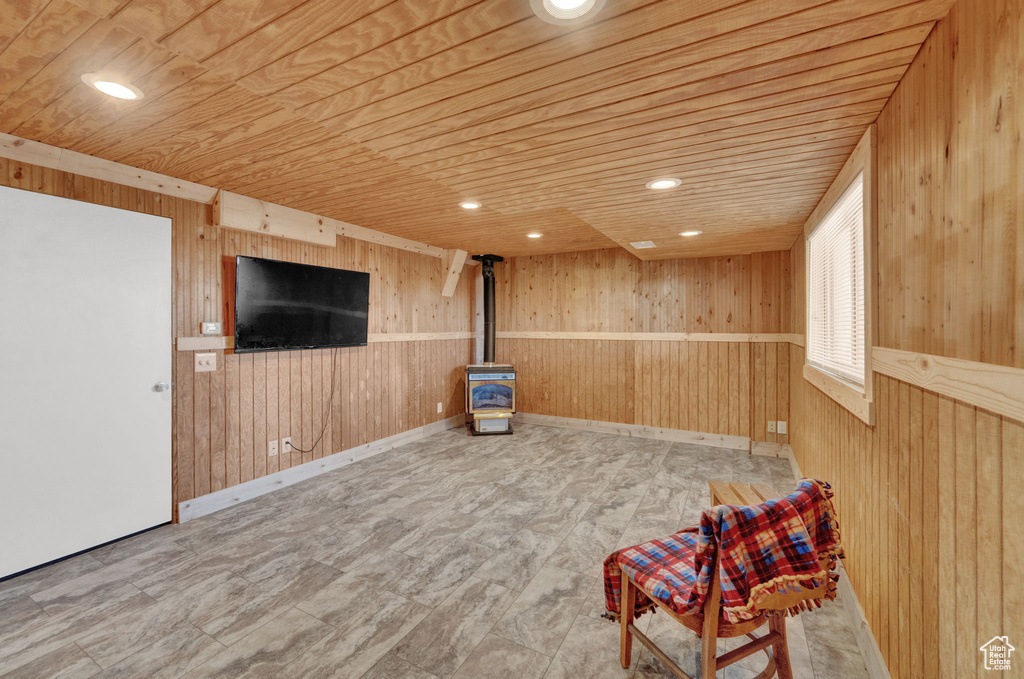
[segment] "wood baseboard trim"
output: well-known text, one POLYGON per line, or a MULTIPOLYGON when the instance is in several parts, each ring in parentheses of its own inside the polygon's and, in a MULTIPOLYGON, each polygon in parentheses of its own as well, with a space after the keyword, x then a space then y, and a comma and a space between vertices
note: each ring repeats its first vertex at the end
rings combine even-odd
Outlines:
POLYGON ((724 435, 652 427, 641 425, 607 422, 518 412, 513 419, 514 423, 533 424, 637 437, 688 443, 736 450, 749 451, 751 442, 748 437, 724 435))
POLYGON ((464 426, 465 414, 455 416, 337 453, 326 457, 283 470, 227 488, 178 503, 178 521, 182 523, 229 507, 367 458, 444 430, 464 426))
MULTIPOLYGON (((892 679, 883 656, 864 613, 849 576, 841 561, 839 565, 840 575, 838 583, 839 596, 843 603, 849 625, 854 632, 861 655, 864 660, 870 679, 892 679)), ((783 449, 784 455, 789 459, 796 481, 803 477, 791 446, 785 445, 783 449)))
POLYGON ((787 443, 751 441, 750 452, 753 455, 780 458, 788 458, 792 456, 791 451, 787 443))

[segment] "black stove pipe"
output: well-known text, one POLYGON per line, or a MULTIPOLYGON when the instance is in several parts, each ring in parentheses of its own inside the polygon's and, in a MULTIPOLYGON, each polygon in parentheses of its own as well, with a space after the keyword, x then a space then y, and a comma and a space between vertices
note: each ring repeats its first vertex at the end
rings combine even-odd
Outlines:
POLYGON ((474 255, 472 259, 481 262, 483 279, 484 335, 483 363, 494 363, 495 349, 495 279, 493 263, 504 261, 502 257, 491 254, 486 255, 474 255))

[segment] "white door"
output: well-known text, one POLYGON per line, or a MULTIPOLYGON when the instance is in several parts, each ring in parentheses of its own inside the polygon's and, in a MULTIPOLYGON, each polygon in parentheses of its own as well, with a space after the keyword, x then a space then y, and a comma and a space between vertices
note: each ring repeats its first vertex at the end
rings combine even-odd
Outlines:
POLYGON ((0 578, 171 520, 171 391, 156 391, 155 384, 171 382, 171 220, 0 186, 0 578))

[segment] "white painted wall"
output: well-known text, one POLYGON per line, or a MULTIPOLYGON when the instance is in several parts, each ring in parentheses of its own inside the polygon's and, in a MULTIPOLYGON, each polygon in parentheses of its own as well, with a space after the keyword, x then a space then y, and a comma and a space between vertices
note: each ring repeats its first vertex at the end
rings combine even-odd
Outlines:
POLYGON ((171 220, 0 186, 0 577, 14 573, 170 520, 171 516, 171 393, 152 390, 157 382, 171 382, 171 220))

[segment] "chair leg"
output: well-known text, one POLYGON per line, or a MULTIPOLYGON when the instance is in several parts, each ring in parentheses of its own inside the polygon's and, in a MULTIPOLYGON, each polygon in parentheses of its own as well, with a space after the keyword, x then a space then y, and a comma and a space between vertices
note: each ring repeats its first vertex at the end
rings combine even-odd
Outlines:
POLYGON ((701 679, 715 679, 717 672, 717 633, 709 635, 707 634, 702 635, 701 640, 701 679))
POLYGON ((623 571, 621 576, 620 621, 620 662, 623 668, 628 669, 631 663, 632 635, 628 628, 633 621, 635 608, 636 586, 632 583, 627 574, 623 571))
POLYGON ((717 672, 717 644, 719 616, 721 608, 721 587, 719 569, 719 559, 717 553, 711 568, 713 575, 709 592, 702 608, 704 618, 701 635, 701 679, 715 679, 717 672))
POLYGON ((704 611, 704 620, 701 638, 701 679, 715 679, 717 672, 717 654, 718 620, 719 608, 717 598, 713 596, 710 605, 706 604, 704 611))
POLYGON ((781 636, 779 641, 775 642, 772 646, 774 656, 776 664, 778 679, 793 679, 792 668, 791 662, 788 653, 788 640, 786 634, 786 619, 780 615, 771 615, 769 618, 769 631, 780 632, 781 636))

